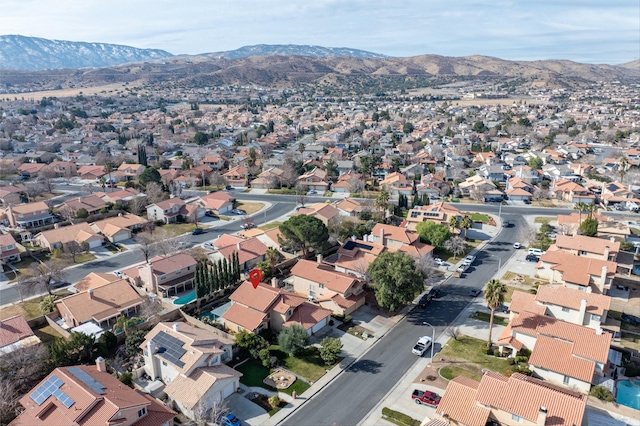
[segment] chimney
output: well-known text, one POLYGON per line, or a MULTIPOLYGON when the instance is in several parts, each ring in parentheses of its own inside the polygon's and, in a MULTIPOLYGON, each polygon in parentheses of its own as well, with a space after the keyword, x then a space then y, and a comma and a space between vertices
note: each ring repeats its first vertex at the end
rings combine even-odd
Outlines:
POLYGON ((603 331, 604 330, 600 327, 597 327, 595 330, 595 334, 598 335, 602 335, 603 331))
POLYGON ((278 279, 276 277, 272 277, 271 280, 271 284, 273 288, 279 288, 279 286, 278 279))
POLYGON ((610 247, 609 246, 605 246, 604 253, 604 260, 609 260, 610 251, 610 247))
POLYGON ((580 303, 579 314, 579 320, 578 324, 581 325, 585 324, 584 323, 586 311, 587 301, 586 299, 581 299, 580 303))
POLYGON ((545 406, 541 406, 539 410, 537 418, 536 425, 540 426, 544 426, 546 423, 547 414, 547 410, 545 406))
POLYGON ((176 323, 173 323, 173 329, 175 332, 179 332, 180 330, 180 324, 178 322, 174 322, 176 323))
POLYGON ((323 255, 322 254, 318 254, 317 257, 317 262, 318 264, 322 264, 323 259, 323 255))
POLYGON ((147 365, 149 368, 147 372, 153 381, 157 377, 156 364, 156 360, 154 359, 154 355, 156 351, 151 340, 147 341, 147 348, 148 360, 145 360, 145 370, 147 365))
POLYGON ((106 363, 104 358, 100 356, 96 359, 96 363, 97 371, 100 372, 106 372, 106 363))
POLYGON ((87 292, 91 300, 92 298, 93 300, 93 289, 89 289, 87 292))
POLYGON ((599 287, 601 293, 604 293, 604 288, 606 284, 606 278, 608 270, 607 271, 607 266, 603 266, 602 269, 600 280, 601 281, 599 287))
POLYGON ((241 242, 237 242, 237 250, 240 251, 241 249, 241 242))
POLYGON ((381 245, 385 246, 384 229, 385 228, 381 228, 380 231, 379 235, 380 241, 380 245, 381 245))

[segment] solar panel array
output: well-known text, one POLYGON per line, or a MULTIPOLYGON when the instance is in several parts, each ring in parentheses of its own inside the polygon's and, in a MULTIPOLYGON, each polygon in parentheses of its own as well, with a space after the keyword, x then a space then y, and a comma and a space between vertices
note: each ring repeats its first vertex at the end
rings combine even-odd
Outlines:
POLYGON ((72 367, 67 370, 73 375, 98 394, 105 394, 104 390, 102 390, 106 387, 96 380, 87 373, 80 368, 76 367, 72 367))
POLYGON ((162 331, 160 331, 157 335, 152 338, 151 343, 158 347, 158 355, 175 365, 179 367, 183 367, 185 363, 179 360, 187 352, 183 348, 184 342, 162 331))
POLYGON ((43 403, 52 395, 58 399, 66 408, 70 408, 74 404, 74 400, 59 389, 65 383, 55 375, 51 375, 48 379, 35 390, 29 397, 39 406, 43 403))

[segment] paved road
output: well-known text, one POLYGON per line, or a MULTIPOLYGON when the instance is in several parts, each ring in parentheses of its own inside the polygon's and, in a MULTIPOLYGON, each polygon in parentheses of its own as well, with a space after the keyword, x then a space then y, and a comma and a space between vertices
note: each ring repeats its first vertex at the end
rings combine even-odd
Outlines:
MULTIPOLYGON (((521 214, 507 213, 503 211, 503 218, 512 221, 516 226, 505 229, 477 255, 477 259, 464 278, 450 278, 443 283, 441 295, 425 309, 417 308, 411 312, 383 337, 360 359, 336 378, 333 382, 297 410, 281 424, 288 425, 357 425, 394 386, 416 361, 416 357, 411 352, 411 348, 420 335, 432 335, 432 329, 422 322, 428 322, 436 327, 436 340, 470 302, 469 290, 474 287, 481 287, 494 276, 500 263, 504 264, 515 252, 512 245, 519 228, 525 224, 521 214)), ((435 352, 441 349, 436 345, 435 352)))

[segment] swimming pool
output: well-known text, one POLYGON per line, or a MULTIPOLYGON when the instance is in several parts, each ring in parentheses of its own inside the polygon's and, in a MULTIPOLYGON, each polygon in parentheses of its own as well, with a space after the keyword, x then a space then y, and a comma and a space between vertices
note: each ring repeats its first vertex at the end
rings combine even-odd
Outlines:
POLYGON ((640 380, 631 379, 617 382, 617 391, 616 402, 623 405, 633 408, 640 411, 640 380))
POLYGON ((196 294, 195 290, 194 290, 189 293, 173 301, 174 306, 175 305, 183 305, 195 300, 196 296, 196 294))

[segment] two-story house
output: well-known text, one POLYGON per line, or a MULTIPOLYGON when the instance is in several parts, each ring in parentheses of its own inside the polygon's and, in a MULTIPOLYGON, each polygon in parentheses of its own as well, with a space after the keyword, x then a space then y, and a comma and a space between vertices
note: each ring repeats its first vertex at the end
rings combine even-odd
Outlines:
POLYGON ((328 190, 330 185, 327 178, 327 172, 315 166, 312 170, 298 177, 297 181, 297 185, 307 190, 314 190, 320 193, 324 193, 328 190))
POLYGON ((582 425, 587 402, 587 396, 520 373, 514 373, 509 377, 490 371, 485 371, 480 382, 463 376, 459 376, 450 381, 435 412, 448 424, 482 426, 488 424, 538 426, 551 424, 562 425, 582 425))
POLYGON ((77 167, 75 161, 54 161, 49 164, 46 168, 54 172, 57 176, 62 177, 69 177, 77 175, 77 167))
POLYGON ((606 261, 616 261, 620 248, 620 242, 614 241, 607 239, 598 238, 581 235, 558 235, 554 245, 559 250, 579 256, 598 259, 606 261))
POLYGON ((248 167, 244 166, 236 166, 231 168, 225 173, 223 175, 226 180, 227 184, 233 187, 246 187, 248 184, 248 175, 249 171, 248 167))
POLYGON ((89 215, 98 214, 102 209, 106 209, 107 203, 99 196, 95 194, 91 194, 83 197, 73 198, 67 200, 60 204, 59 210, 72 217, 75 216, 80 209, 85 209, 89 215))
POLYGON ((11 422, 10 426, 33 426, 40 425, 73 426, 83 424, 104 425, 141 426, 151 425, 164 426, 172 426, 176 413, 148 394, 142 394, 127 386, 123 386, 122 382, 107 371, 104 358, 98 356, 95 366, 83 366, 61 367, 55 369, 30 391, 19 400, 20 404, 23 408, 18 417, 11 422))
POLYGON ((384 179, 380 181, 380 187, 388 191, 392 199, 398 199, 401 194, 410 198, 413 194, 413 181, 406 178, 406 176, 398 172, 394 172, 387 175, 384 179))
POLYGON ((407 253, 415 259, 431 254, 435 250, 433 246, 421 242, 419 236, 416 232, 409 229, 386 224, 377 223, 372 230, 372 232, 366 239, 366 240, 383 246, 391 251, 401 251, 407 253))
POLYGON ((0 234, 0 265, 9 263, 18 262, 21 260, 20 253, 17 247, 16 242, 12 234, 7 233, 5 234, 0 234))
POLYGON ((202 159, 201 163, 209 167, 213 170, 219 171, 225 168, 225 159, 222 157, 218 155, 207 155, 202 159))
POLYGON ((575 255, 561 250, 549 250, 541 256, 537 266, 537 276, 549 280, 551 284, 561 284, 568 287, 586 291, 589 287, 594 293, 605 294, 610 287, 616 272, 617 266, 616 262, 603 260, 595 258, 575 255))
POLYGON ((135 284, 143 287, 147 292, 151 292, 166 297, 176 296, 177 294, 194 288, 194 278, 197 261, 187 253, 178 253, 173 255, 165 257, 161 256, 155 256, 145 263, 122 270, 123 276, 135 284))
POLYGON ((295 324, 303 326, 309 335, 314 334, 328 324, 332 311, 308 302, 306 297, 297 295, 277 288, 277 283, 272 286, 261 283, 255 288, 249 281, 245 281, 230 295, 231 305, 223 314, 219 320, 224 324, 226 328, 235 332, 244 330, 256 333, 269 329, 278 332, 283 328, 295 324))
POLYGON ((124 180, 134 180, 139 178, 139 177, 146 168, 146 166, 139 164, 134 164, 122 163, 114 174, 123 176, 124 180))
POLYGON ((222 335, 181 322, 165 323, 158 323, 145 337, 145 341, 140 346, 143 352, 145 372, 152 378, 158 378, 165 384, 164 391, 169 399, 187 417, 195 420, 194 411, 200 410, 206 412, 223 401, 238 390, 241 373, 224 364, 232 359, 232 340, 222 335))
POLYGON ((590 204, 595 202, 595 195, 590 191, 579 184, 570 180, 564 179, 553 181, 553 187, 550 189, 555 199, 573 203, 581 202, 590 204))
POLYGON ((175 197, 161 201, 151 204, 146 207, 148 219, 154 221, 161 221, 167 223, 172 223, 176 222, 179 216, 187 217, 188 213, 186 203, 181 199, 177 197, 175 197))
POLYGON ((9 206, 6 211, 8 221, 11 227, 18 228, 30 229, 52 224, 54 223, 54 217, 50 212, 49 206, 43 201, 39 201, 30 203, 12 206, 9 206))
POLYGON ((448 225, 451 217, 462 218, 462 215, 459 210, 452 205, 444 202, 439 202, 431 205, 421 206, 417 206, 409 210, 406 220, 407 222, 406 228, 415 231, 417 225, 422 222, 427 221, 431 221, 440 224, 448 225))
POLYGON ((233 236, 227 238, 226 234, 216 240, 215 244, 218 250, 208 256, 214 262, 222 261, 225 258, 229 260, 232 258, 234 252, 237 253, 241 271, 248 271, 256 267, 258 263, 265 260, 268 248, 261 240, 256 237, 245 239, 233 236))
MULTIPOLYGON (((322 264, 322 259, 319 255, 319 262, 304 260, 299 260, 291 270, 291 279, 295 294, 302 294, 316 301, 321 306, 332 311, 336 314, 350 315, 366 302, 362 282, 354 275, 337 271, 336 265, 322 264)), ((360 244, 350 240, 351 244, 347 241, 343 255, 348 249, 352 249, 351 245, 360 244)), ((352 267, 358 271, 358 266, 348 265, 342 261, 342 267, 352 267)), ((359 269, 359 273, 361 276, 366 269, 359 269)), ((359 259, 366 263, 367 259, 363 257, 359 259)), ((336 262, 340 263, 338 258, 336 262)))

